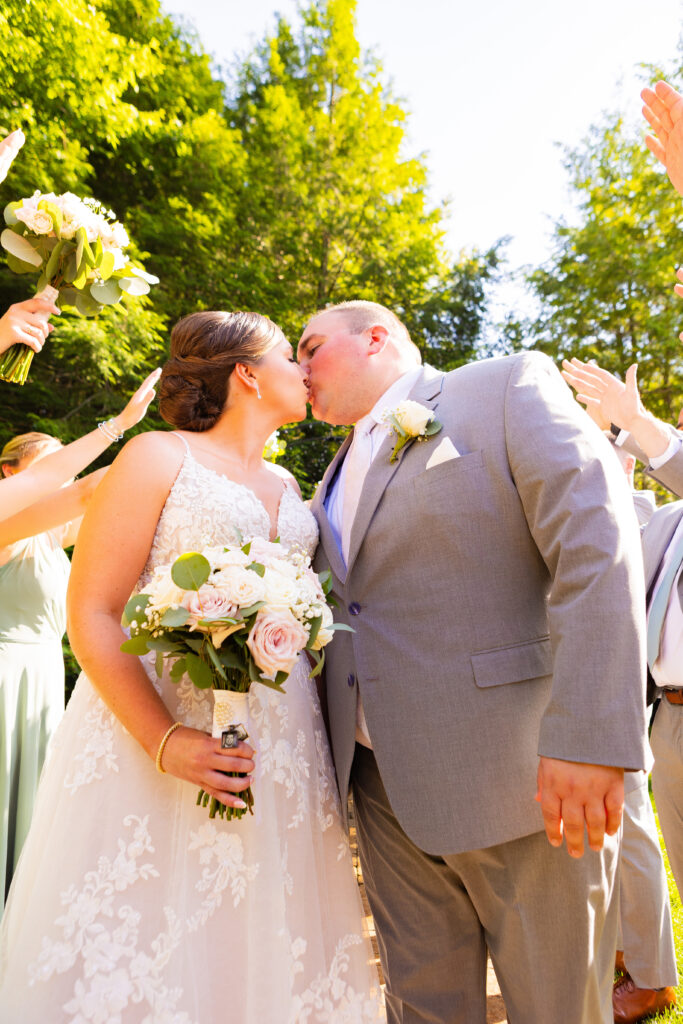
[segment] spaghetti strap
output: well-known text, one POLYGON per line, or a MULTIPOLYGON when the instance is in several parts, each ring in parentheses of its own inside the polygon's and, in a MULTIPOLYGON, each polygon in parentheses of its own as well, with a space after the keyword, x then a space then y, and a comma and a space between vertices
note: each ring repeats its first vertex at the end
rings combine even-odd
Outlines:
POLYGON ((179 437, 185 447, 187 454, 192 454, 189 444, 186 440, 181 434, 176 431, 170 432, 175 436, 179 437))

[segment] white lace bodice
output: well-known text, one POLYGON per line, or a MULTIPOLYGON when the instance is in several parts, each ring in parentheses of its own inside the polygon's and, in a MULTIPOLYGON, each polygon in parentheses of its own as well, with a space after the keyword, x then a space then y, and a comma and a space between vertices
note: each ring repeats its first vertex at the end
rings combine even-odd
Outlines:
MULTIPOLYGON (((200 550, 203 546, 245 542, 257 536, 269 539, 271 528, 269 516, 263 504, 252 490, 205 466, 196 460, 182 437, 187 450, 183 462, 160 515, 148 559, 135 590, 143 590, 155 567, 168 564, 185 551, 200 550)), ((312 556, 318 541, 318 530, 314 517, 290 483, 285 481, 278 511, 277 532, 284 547, 300 549, 312 556)))

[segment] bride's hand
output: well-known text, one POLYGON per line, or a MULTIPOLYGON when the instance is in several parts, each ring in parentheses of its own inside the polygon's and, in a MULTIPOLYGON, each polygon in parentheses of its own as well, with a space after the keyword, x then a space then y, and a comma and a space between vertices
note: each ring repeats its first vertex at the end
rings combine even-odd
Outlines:
POLYGON ((245 808, 245 803, 236 795, 251 784, 250 774, 254 769, 254 749, 242 741, 235 749, 227 750, 221 749, 220 740, 194 729, 182 726, 170 736, 164 748, 162 759, 162 766, 166 772, 196 785, 225 805, 237 808, 245 808), (242 778, 230 777, 226 772, 248 773, 242 778))
POLYGON ((118 433, 123 433, 143 419, 151 402, 154 398, 156 393, 154 388, 161 374, 161 368, 158 368, 148 375, 124 408, 112 421, 118 433))

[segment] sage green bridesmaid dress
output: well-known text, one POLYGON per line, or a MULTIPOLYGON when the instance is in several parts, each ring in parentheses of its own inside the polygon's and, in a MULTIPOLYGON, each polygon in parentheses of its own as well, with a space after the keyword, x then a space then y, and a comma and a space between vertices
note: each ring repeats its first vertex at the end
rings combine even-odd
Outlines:
POLYGON ((54 535, 45 533, 15 544, 11 559, 0 567, 0 909, 1 913, 14 870, 30 824, 35 795, 49 739, 64 712, 64 669, 61 642, 66 626, 66 592, 70 563, 54 535))

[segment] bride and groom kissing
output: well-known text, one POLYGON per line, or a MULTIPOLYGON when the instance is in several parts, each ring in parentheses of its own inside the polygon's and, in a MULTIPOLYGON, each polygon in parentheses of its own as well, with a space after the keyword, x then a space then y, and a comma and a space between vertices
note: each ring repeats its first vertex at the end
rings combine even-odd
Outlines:
POLYGON ((484 1023, 487 948, 512 1021, 609 1022, 617 923, 614 893, 624 773, 647 765, 642 645, 644 600, 639 538, 624 477, 548 358, 534 352, 487 360, 445 374, 426 367, 401 320, 381 305, 358 301, 327 308, 307 323, 295 355, 278 327, 257 314, 197 313, 176 324, 160 384, 160 410, 175 432, 141 434, 128 443, 98 489, 75 551, 69 601, 70 638, 83 670, 51 753, 0 936, 1 1018, 82 1022, 360 1021, 484 1023), (120 613, 131 592, 142 588, 155 567, 202 543, 233 543, 237 532, 315 551, 315 568, 331 570, 340 619, 354 630, 337 634, 328 651, 325 686, 335 781, 320 704, 303 658, 281 695, 257 686, 249 692, 254 742, 226 752, 207 735, 212 699, 203 691, 154 677, 149 661, 121 653, 120 613), (289 473, 261 462, 263 443, 274 428, 305 416, 307 399, 317 420, 355 426, 324 476, 308 511, 289 473), (386 985, 384 1011, 370 967, 343 823, 348 790, 352 789, 362 870, 376 927, 386 985), (233 807, 250 781, 258 792, 256 818, 207 822, 194 806, 196 785, 233 807), (410 399, 440 428, 400 445, 385 412, 410 399), (159 741, 178 722, 163 751, 163 775, 154 771, 159 741))

